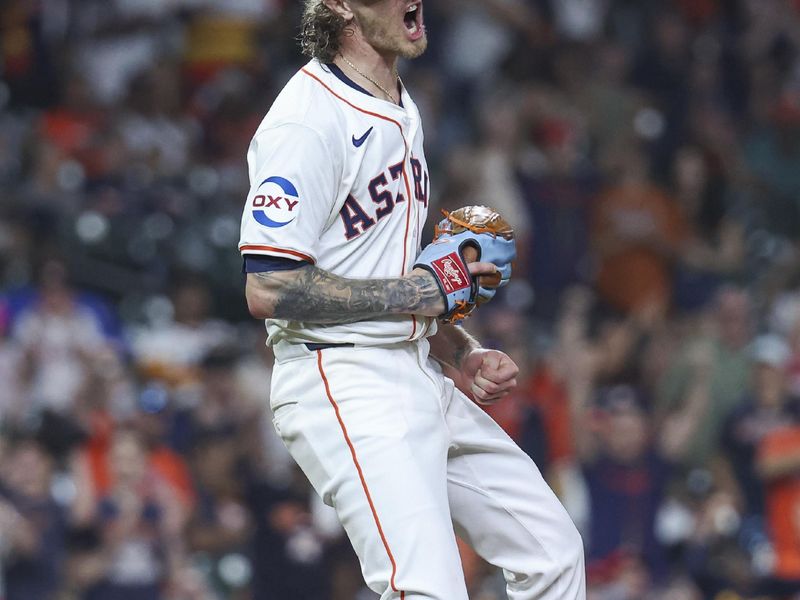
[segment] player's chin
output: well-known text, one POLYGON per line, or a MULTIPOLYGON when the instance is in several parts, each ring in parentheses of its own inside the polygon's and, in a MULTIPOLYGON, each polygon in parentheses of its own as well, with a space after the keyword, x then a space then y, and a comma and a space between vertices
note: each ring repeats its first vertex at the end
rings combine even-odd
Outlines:
POLYGON ((428 42, 427 35, 423 32, 422 36, 415 40, 407 39, 400 45, 399 53, 402 58, 411 60, 420 57, 426 50, 428 46, 428 42))

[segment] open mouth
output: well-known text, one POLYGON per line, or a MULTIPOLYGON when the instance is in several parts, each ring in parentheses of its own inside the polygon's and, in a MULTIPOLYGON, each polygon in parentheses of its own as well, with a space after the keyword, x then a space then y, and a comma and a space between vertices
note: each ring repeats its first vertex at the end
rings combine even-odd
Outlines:
POLYGON ((407 30, 413 39, 418 39, 424 33, 424 29, 421 2, 417 2, 410 6, 405 13, 404 18, 404 23, 407 30))

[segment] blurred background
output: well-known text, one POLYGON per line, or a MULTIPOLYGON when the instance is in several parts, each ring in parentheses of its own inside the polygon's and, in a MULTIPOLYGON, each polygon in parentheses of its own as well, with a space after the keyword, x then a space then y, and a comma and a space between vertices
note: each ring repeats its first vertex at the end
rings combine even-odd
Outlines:
MULTIPOLYGON (((432 182, 431 212, 473 203, 494 204, 517 228, 520 255, 513 284, 467 323, 482 340, 511 354, 523 370, 518 391, 489 411, 540 466, 584 534, 591 600, 717 600, 798 598, 800 580, 800 1, 788 0, 432 0, 424 4, 431 50, 400 73, 423 112, 432 182)), ((0 598, 4 600, 366 600, 357 563, 330 510, 319 503, 275 436, 267 406, 271 361, 262 325, 247 315, 237 240, 248 183, 245 156, 250 137, 284 83, 304 61, 296 48, 301 3, 293 0, 3 0, 0 5, 0 598)), ((501 577, 464 547, 463 565, 473 600, 505 599, 501 577)))

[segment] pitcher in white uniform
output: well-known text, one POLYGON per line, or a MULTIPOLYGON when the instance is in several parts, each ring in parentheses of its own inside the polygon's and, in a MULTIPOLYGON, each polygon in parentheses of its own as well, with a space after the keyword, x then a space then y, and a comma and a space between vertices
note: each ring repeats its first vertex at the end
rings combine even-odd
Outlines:
MULTIPOLYGON (((422 0, 305 0, 302 47, 313 59, 288 82, 256 132, 248 154, 251 188, 243 214, 240 245, 247 273, 246 294, 251 314, 264 320, 276 358, 270 394, 275 426, 290 452, 325 502, 334 507, 358 556, 367 585, 385 600, 468 600, 456 542, 457 533, 488 562, 504 570, 509 600, 573 600, 585 598, 583 547, 579 533, 529 457, 479 408, 441 373, 440 362, 460 369, 478 402, 489 403, 502 399, 516 384, 517 366, 501 351, 484 349, 458 326, 436 323, 448 303, 431 272, 414 267, 427 214, 430 186, 419 111, 396 74, 397 59, 421 56, 427 46, 422 0)), ((493 273, 500 265, 478 262, 467 265, 472 276, 493 273)))

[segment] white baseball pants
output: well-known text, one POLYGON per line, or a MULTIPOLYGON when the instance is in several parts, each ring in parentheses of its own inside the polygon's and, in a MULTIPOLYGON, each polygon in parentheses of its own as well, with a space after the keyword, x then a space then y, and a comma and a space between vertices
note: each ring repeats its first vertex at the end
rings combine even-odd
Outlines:
POLYGON ((454 387, 428 355, 427 340, 377 347, 341 347, 312 351, 300 344, 277 344, 271 396, 275 426, 293 456, 323 500, 335 508, 360 561, 365 583, 385 600, 468 600, 455 535, 455 531, 487 561, 503 569, 509 600, 583 600, 586 595, 582 540, 571 520, 532 462, 488 415, 454 387))

